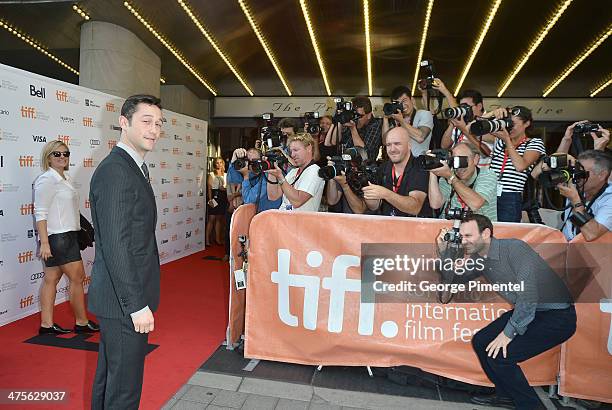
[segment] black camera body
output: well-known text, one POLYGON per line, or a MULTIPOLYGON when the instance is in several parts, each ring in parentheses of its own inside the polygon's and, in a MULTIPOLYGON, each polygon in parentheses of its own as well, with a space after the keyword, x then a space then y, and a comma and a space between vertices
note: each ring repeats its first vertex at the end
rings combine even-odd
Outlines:
POLYGON ((448 220, 454 220, 453 230, 445 233, 443 240, 449 243, 455 247, 460 247, 462 243, 462 236, 459 231, 460 224, 468 217, 474 213, 470 209, 456 208, 452 208, 446 213, 445 218, 448 220))
POLYGON ((443 114, 446 119, 459 119, 463 118, 464 122, 468 123, 474 119, 474 115, 473 110, 471 105, 465 104, 461 104, 456 107, 451 107, 444 110, 443 114))
POLYGON ((574 135, 583 135, 588 134, 592 132, 599 132, 599 124, 594 123, 590 122, 589 122, 578 124, 574 127, 573 131, 574 135))
POLYGON ((429 171, 443 166, 442 161, 445 161, 451 169, 468 168, 468 156, 451 156, 451 152, 445 149, 432 149, 429 154, 422 154, 416 158, 416 165, 422 169, 429 171))
POLYGON ((357 148, 347 148, 341 156, 334 156, 329 159, 335 164, 322 167, 318 170, 318 175, 325 180, 328 181, 341 174, 345 173, 347 183, 353 192, 360 196, 363 196, 362 189, 370 183, 378 184, 378 166, 375 164, 368 164, 368 162, 357 148))
POLYGON ((269 170, 274 169, 275 164, 277 164, 279 168, 286 164, 288 162, 286 157, 281 153, 275 150, 271 150, 263 154, 266 159, 261 159, 249 161, 249 166, 253 173, 257 175, 269 170))
POLYGON ((234 169, 239 170, 243 168, 248 164, 250 163, 246 157, 241 157, 243 158, 237 158, 234 162, 233 161, 234 169))
POLYGON ((480 119, 471 124, 470 129, 470 133, 477 136, 481 136, 487 134, 497 132, 505 128, 509 133, 512 129, 514 124, 511 117, 510 116, 500 119, 495 118, 489 119, 480 119))
POLYGON ((401 102, 393 100, 393 101, 389 103, 384 103, 383 108, 384 115, 389 116, 393 114, 401 113, 403 112, 403 105, 401 102))
POLYGON ((266 124, 261 128, 261 140, 267 145, 268 149, 281 146, 282 133, 280 129, 276 126, 274 121, 274 117, 272 113, 264 113, 262 116, 266 124))
POLYGON ((542 160, 551 170, 563 169, 568 167, 569 163, 567 154, 563 153, 556 153, 549 156, 545 156, 542 160))
POLYGON ((354 107, 351 101, 344 101, 344 99, 340 97, 341 98, 334 98, 334 102, 336 103, 336 109, 332 121, 335 124, 344 124, 352 121, 356 124, 361 117, 354 107))
POLYGON ((434 65, 432 60, 424 60, 420 62, 420 66, 421 70, 425 70, 427 73, 426 77, 418 80, 418 87, 423 90, 433 90, 433 85, 435 77, 434 65))
POLYGON ((571 180, 577 186, 588 179, 589 173, 577 162, 575 166, 568 165, 563 168, 559 168, 543 171, 539 177, 539 181, 543 188, 551 188, 558 189, 556 185, 570 182, 571 180))
POLYGON ((317 134, 319 133, 321 129, 319 123, 319 112, 314 111, 316 112, 306 112, 304 115, 304 123, 306 123, 309 125, 305 128, 305 132, 306 132, 312 135, 317 134))

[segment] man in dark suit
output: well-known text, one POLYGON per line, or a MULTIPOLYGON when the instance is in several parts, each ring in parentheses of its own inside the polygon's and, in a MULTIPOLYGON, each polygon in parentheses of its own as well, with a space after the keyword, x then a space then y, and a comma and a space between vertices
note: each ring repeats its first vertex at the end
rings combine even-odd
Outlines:
POLYGON ((160 135, 163 118, 159 99, 149 95, 136 95, 128 98, 122 106, 120 120, 121 140, 95 170, 90 185, 91 212, 95 231, 96 250, 89 295, 88 309, 96 315, 100 323, 100 341, 97 367, 92 394, 92 409, 138 409, 141 394, 145 357, 148 344, 148 333, 154 330, 153 312, 158 308, 160 287, 160 265, 155 233, 157 218, 155 198, 149 180, 149 173, 143 157, 153 149, 160 135))

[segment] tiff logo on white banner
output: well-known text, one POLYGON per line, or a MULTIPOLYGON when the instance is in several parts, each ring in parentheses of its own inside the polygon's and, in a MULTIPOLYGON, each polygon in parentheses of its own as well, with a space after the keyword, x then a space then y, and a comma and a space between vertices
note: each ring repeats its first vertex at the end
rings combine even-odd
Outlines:
POLYGON ((29 87, 31 96, 45 99, 46 97, 45 92, 45 88, 43 87, 41 87, 38 91, 34 85, 30 85, 29 87))
MULTIPOLYGON (((290 313, 290 287, 299 287, 304 289, 303 316, 303 325, 305 329, 316 330, 317 323, 320 287, 330 291, 330 296, 328 318, 328 332, 341 334, 344 320, 345 292, 361 292, 361 279, 348 279, 346 275, 349 268, 360 266, 360 258, 353 255, 339 255, 333 260, 331 277, 321 278, 317 276, 293 273, 289 273, 291 251, 287 249, 279 249, 277 253, 278 257, 278 271, 271 272, 271 282, 278 284, 278 314, 281 321, 290 327, 298 327, 298 317, 290 313)), ((358 331, 359 335, 372 335, 374 326, 374 303, 364 303, 360 301, 358 331)), ((319 251, 312 251, 307 254, 306 262, 309 267, 316 268, 322 266, 323 256, 319 251)))

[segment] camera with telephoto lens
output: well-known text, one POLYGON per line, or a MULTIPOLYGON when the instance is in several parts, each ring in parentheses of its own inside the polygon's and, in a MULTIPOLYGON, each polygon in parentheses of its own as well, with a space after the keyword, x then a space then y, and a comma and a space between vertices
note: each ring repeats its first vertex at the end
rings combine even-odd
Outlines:
POLYGON ((433 86, 435 77, 433 62, 432 60, 424 60, 419 63, 421 70, 426 70, 427 74, 425 78, 418 80, 418 87, 422 90, 433 90, 433 86))
POLYGON ((383 108, 384 115, 389 116, 393 114, 397 114, 403 112, 403 104, 399 101, 395 101, 395 100, 389 103, 384 103, 383 108))
POLYGON ((379 184, 378 177, 378 165, 374 163, 368 163, 367 159, 367 154, 363 148, 357 148, 353 147, 345 150, 341 156, 336 156, 329 158, 334 164, 323 167, 318 171, 318 175, 326 181, 330 180, 344 172, 347 183, 353 192, 359 196, 363 196, 362 189, 370 183, 379 184))
POLYGON ((343 124, 350 123, 348 122, 352 121, 356 124, 361 117, 361 116, 356 110, 353 106, 352 102, 348 101, 344 101, 344 99, 340 97, 341 98, 334 98, 334 102, 336 103, 336 109, 334 115, 332 119, 333 123, 338 124, 338 123, 343 124))
POLYGON ((558 167, 554 169, 547 170, 542 172, 539 177, 539 182, 543 188, 551 188, 558 189, 557 185, 571 182, 578 187, 588 179, 589 174, 579 162, 576 162, 574 166, 567 163, 567 157, 565 158, 566 164, 564 167, 558 167))
POLYGON ((474 135, 479 136, 491 133, 497 132, 505 128, 509 133, 513 127, 513 123, 512 118, 508 116, 501 119, 494 118, 490 119, 480 119, 472 123, 470 127, 470 133, 474 135))
POLYGON ((305 128, 305 132, 309 133, 312 135, 317 134, 319 133, 321 129, 319 123, 319 112, 306 112, 304 115, 304 123, 309 125, 305 128))
POLYGON ((447 119, 459 119, 463 118, 463 121, 467 123, 472 121, 474 118, 474 114, 471 106, 467 104, 461 104, 456 107, 451 107, 444 110, 444 117, 447 119))
POLYGON ((599 132, 599 124, 588 122, 584 123, 578 124, 574 127, 573 131, 574 135, 583 135, 588 134, 592 132, 599 132))
POLYGON ((416 158, 416 165, 422 169, 429 171, 443 166, 442 161, 445 161, 450 169, 468 168, 468 156, 451 156, 451 152, 445 149, 432 149, 429 153, 422 154, 416 158))
POLYGON ((318 175, 326 181, 330 180, 337 176, 341 175, 341 172, 347 172, 347 170, 360 165, 364 158, 359 148, 352 147, 345 150, 342 155, 330 157, 330 160, 335 164, 322 167, 318 170, 318 175))
POLYGON ((461 246, 462 240, 462 236, 459 229, 461 224, 465 219, 474 213, 469 209, 465 209, 456 207, 458 208, 453 208, 448 211, 444 217, 448 220, 454 220, 453 229, 450 231, 445 233, 443 240, 457 247, 461 246))
POLYGON ((267 145, 268 149, 281 146, 281 142, 282 134, 281 130, 275 125, 274 121, 274 117, 272 113, 264 113, 262 116, 265 122, 265 126, 261 127, 261 139, 263 143, 267 145))

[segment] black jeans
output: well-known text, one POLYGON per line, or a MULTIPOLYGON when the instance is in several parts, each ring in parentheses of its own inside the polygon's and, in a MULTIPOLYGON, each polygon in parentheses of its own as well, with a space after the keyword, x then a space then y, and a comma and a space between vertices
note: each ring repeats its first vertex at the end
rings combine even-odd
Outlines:
POLYGON ((487 326, 476 333, 472 340, 472 345, 477 355, 484 372, 495 385, 497 395, 512 398, 517 409, 534 409, 542 405, 533 387, 529 386, 527 379, 518 364, 542 353, 566 341, 576 332, 576 313, 573 305, 568 309, 558 310, 538 311, 524 334, 515 336, 513 340, 507 345, 507 357, 504 358, 501 349, 495 359, 488 356, 485 349, 503 330, 514 310, 505 313, 487 326))

